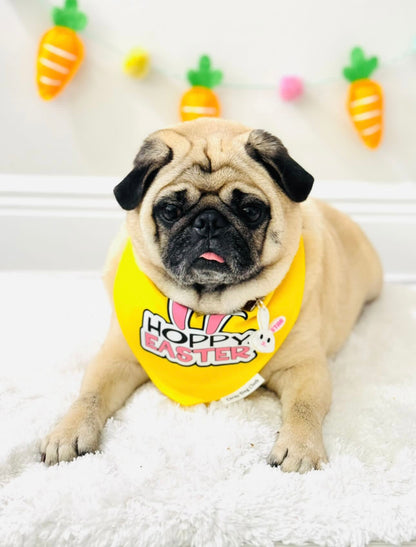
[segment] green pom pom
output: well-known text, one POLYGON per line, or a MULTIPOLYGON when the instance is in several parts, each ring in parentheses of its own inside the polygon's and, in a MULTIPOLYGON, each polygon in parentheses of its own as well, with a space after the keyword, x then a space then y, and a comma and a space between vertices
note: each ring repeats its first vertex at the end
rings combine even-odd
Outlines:
POLYGON ((54 7, 52 11, 52 18, 55 25, 60 26, 64 26, 70 28, 75 31, 80 31, 84 29, 88 23, 88 19, 86 15, 82 12, 78 10, 77 4, 77 0, 65 0, 65 6, 62 8, 54 7))
POLYGON ((223 76, 222 72, 218 70, 211 70, 211 58, 207 55, 202 55, 199 60, 198 70, 189 70, 187 74, 187 78, 191 86, 201 86, 206 87, 211 89, 221 83, 223 76))
POLYGON ((352 48, 350 55, 351 65, 343 68, 343 74, 346 79, 351 82, 361 79, 369 78, 373 71, 377 68, 378 64, 378 57, 373 57, 366 59, 364 55, 363 49, 359 47, 352 48))

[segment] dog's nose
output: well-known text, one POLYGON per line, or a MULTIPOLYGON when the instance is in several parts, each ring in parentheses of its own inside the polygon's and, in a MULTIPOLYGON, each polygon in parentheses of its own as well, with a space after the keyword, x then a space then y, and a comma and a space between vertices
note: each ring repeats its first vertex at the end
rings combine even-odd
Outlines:
POLYGON ((193 225, 194 230, 201 236, 205 237, 217 235, 226 226, 227 222, 224 216, 215 209, 207 209, 198 215, 195 219, 193 225))

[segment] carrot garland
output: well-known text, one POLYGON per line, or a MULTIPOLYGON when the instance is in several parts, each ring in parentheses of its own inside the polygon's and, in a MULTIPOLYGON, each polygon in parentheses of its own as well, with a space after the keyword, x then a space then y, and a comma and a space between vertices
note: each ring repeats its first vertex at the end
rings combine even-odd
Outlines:
POLYGON ((343 69, 343 74, 347 80, 351 82, 348 99, 347 107, 353 122, 361 138, 366 145, 371 148, 376 148, 380 143, 382 135, 383 125, 383 94, 381 86, 368 78, 377 67, 378 61, 377 57, 372 57, 366 60, 362 48, 356 47, 351 50, 351 66, 348 66, 343 69))
POLYGON ((211 69, 211 61, 209 56, 205 55, 200 57, 198 70, 189 70, 187 74, 188 80, 192 87, 182 97, 180 105, 180 113, 182 121, 189 121, 203 116, 216 117, 220 117, 220 103, 212 88, 220 84, 223 76, 221 71, 211 69))
POLYGON ((55 25, 43 35, 40 42, 37 59, 37 74, 36 79, 39 93, 42 99, 47 100, 55 98, 69 82, 79 68, 84 56, 84 47, 76 32, 84 29, 87 24, 87 16, 77 9, 77 0, 65 0, 64 8, 53 8, 52 18, 55 25))

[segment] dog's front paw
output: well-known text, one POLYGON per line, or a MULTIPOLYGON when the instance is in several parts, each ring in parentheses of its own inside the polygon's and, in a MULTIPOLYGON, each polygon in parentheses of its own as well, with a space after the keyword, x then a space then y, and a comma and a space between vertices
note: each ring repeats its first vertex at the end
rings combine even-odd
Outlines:
POLYGON ((267 463, 274 467, 279 466, 284 472, 296 472, 305 473, 313 469, 321 469, 323 464, 328 461, 325 449, 323 443, 321 431, 315 431, 306 433, 287 427, 283 427, 267 459, 267 463))
POLYGON ((45 437, 41 443, 41 461, 48 465, 52 465, 64 461, 70 461, 89 452, 94 452, 98 449, 102 428, 102 424, 96 412, 92 412, 88 405, 77 401, 71 408, 64 418, 58 423, 48 436, 45 437))

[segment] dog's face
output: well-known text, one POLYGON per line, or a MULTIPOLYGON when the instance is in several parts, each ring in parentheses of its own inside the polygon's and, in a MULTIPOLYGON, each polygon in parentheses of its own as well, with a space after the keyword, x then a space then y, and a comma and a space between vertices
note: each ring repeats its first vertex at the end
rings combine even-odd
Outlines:
MULTIPOLYGON (((236 309, 244 301, 266 295, 266 285, 273 284, 271 274, 280 260, 282 269, 286 268, 289 254, 295 254, 300 235, 300 217, 297 204, 307 198, 314 179, 290 157, 280 141, 266 132, 257 130, 251 131, 240 125, 222 120, 200 119, 155 133, 147 139, 136 157, 134 170, 115 188, 115 196, 122 207, 128 211, 128 228, 140 266, 166 295, 204 313, 223 313, 225 307, 236 309), (256 285, 258 294, 252 293, 256 285)), ((274 278, 275 287, 281 279, 274 278)))
POLYGON ((270 217, 270 208, 266 196, 240 181, 236 173, 228 169, 226 177, 218 177, 214 188, 210 191, 202 185, 192 184, 192 177, 198 178, 198 167, 194 166, 194 173, 182 174, 182 188, 169 187, 161 192, 154 204, 152 214, 158 235, 160 252, 164 266, 172 277, 179 285, 198 287, 202 290, 216 290, 220 287, 238 284, 257 275, 261 267, 261 253, 265 235, 270 217))

